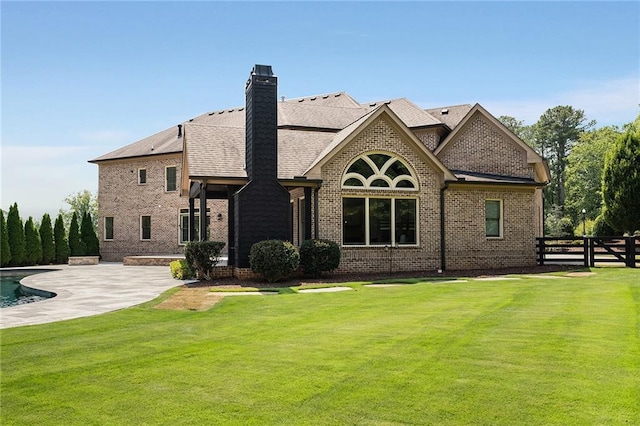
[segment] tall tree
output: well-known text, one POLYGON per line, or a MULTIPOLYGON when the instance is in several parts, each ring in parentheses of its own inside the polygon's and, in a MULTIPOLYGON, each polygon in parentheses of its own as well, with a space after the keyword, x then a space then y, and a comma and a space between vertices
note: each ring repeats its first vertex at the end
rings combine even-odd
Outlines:
POLYGON ((42 248, 42 264, 49 264, 55 262, 55 246, 53 230, 50 215, 47 213, 45 213, 41 221, 39 232, 41 240, 42 248))
POLYGON ((563 212, 565 207, 565 197, 567 157, 569 153, 581 134, 595 125, 595 121, 587 121, 584 111, 568 106, 557 106, 547 110, 540 118, 535 126, 535 136, 539 151, 549 162, 552 180, 551 184, 545 192, 545 197, 549 204, 558 205, 563 212))
POLYGON ((67 238, 64 224, 64 220, 61 214, 59 214, 56 219, 54 227, 55 258, 55 263, 60 264, 67 263, 69 255, 69 244, 67 238))
POLYGON ((566 178, 566 213, 573 219, 574 223, 579 221, 583 208, 586 212, 586 218, 595 219, 602 211, 602 174, 604 167, 604 159, 608 151, 622 133, 616 126, 609 126, 585 132, 581 135, 569 154, 567 159, 566 178))
POLYGON ((640 229, 640 133, 629 130, 619 138, 606 155, 602 184, 602 192, 605 209, 604 213, 606 222, 614 228, 623 232, 632 233, 640 229))
POLYGON ((535 126, 526 125, 523 120, 518 120, 513 117, 504 115, 499 117, 498 116, 498 120, 523 141, 531 147, 535 149, 537 148, 535 138, 535 126))
POLYGON ((99 254, 99 241, 96 234, 91 217, 90 213, 85 213, 82 219, 80 231, 80 237, 82 245, 85 249, 85 255, 98 256, 99 254))
POLYGON ((26 222, 24 231, 25 235, 25 248, 26 246, 25 263, 27 265, 32 265, 39 264, 42 259, 42 248, 40 238, 32 217, 30 216, 26 222))
POLYGON ((93 219, 93 223, 94 229, 97 229, 98 206, 97 195, 86 189, 70 195, 63 200, 72 208, 69 210, 65 210, 61 209, 60 212, 63 216, 66 225, 69 226, 74 212, 75 212, 78 218, 82 219, 85 213, 89 213, 93 219))
POLYGON ((71 222, 69 229, 69 252, 70 256, 82 256, 86 253, 82 245, 79 229, 77 213, 73 211, 71 222))
POLYGON ((11 258, 11 250, 9 244, 9 240, 7 226, 4 215, 4 211, 0 209, 0 266, 3 267, 9 265, 11 258))
POLYGON ((11 252, 11 260, 9 264, 11 266, 21 266, 25 260, 25 241, 24 228, 22 220, 20 217, 17 203, 14 203, 14 205, 10 206, 7 219, 7 228, 9 244, 11 252))

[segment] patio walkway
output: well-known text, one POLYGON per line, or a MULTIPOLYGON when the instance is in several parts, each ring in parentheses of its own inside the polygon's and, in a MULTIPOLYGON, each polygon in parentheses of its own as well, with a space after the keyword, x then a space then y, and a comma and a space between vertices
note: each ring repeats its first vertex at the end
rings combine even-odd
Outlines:
POLYGON ((124 266, 120 263, 102 263, 94 266, 77 266, 57 265, 46 267, 24 269, 57 269, 52 272, 40 273, 26 277, 21 282, 24 286, 57 293, 56 297, 42 301, 0 309, 0 329, 46 323, 95 315, 130 307, 152 300, 166 290, 180 285, 184 282, 172 279, 168 266, 124 266))

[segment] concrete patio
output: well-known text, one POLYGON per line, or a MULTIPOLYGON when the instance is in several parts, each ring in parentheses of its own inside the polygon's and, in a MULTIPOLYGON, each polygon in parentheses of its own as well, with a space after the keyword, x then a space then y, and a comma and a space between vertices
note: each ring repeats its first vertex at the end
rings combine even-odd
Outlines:
POLYGON ((42 301, 0 309, 0 329, 46 323, 95 315, 130 307, 149 301, 168 289, 181 285, 183 281, 173 280, 168 266, 124 266, 120 263, 102 263, 94 266, 77 266, 57 265, 46 267, 32 267, 24 269, 55 269, 55 271, 36 274, 24 278, 21 282, 24 286, 56 293, 56 297, 42 301))

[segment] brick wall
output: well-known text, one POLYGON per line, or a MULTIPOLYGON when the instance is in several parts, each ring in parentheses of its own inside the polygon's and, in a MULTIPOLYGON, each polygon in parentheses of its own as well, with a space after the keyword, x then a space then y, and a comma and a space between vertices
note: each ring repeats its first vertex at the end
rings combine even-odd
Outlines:
MULTIPOLYGON (((165 192, 165 166, 175 166, 177 170, 177 181, 180 182, 181 170, 181 154, 175 154, 112 162, 107 162, 99 164, 99 188, 98 192, 99 212, 99 222, 98 231, 102 256, 104 261, 122 261, 124 256, 135 255, 178 254, 183 252, 183 246, 179 245, 179 211, 188 207, 188 198, 179 196, 179 191, 165 192), (151 216, 151 241, 140 241, 140 219, 142 215, 151 216), (114 217, 114 238, 111 242, 104 239, 104 217, 114 217), (138 185, 138 168, 146 168, 147 184, 138 185)), ((223 241, 227 240, 226 226, 227 220, 226 200, 209 200, 207 205, 211 212, 211 224, 210 233, 213 239, 223 241), (223 214, 223 221, 216 221, 218 212, 223 214)))
POLYGON ((438 156, 442 163, 451 170, 459 170, 526 178, 534 178, 534 167, 527 164, 525 150, 518 146, 503 133, 485 119, 480 113, 476 113, 460 131, 454 140, 449 141, 444 150, 439 152, 438 156))
POLYGON ((319 236, 342 244, 342 195, 353 195, 413 197, 418 198, 418 230, 419 246, 388 249, 381 247, 358 247, 342 246, 342 259, 338 272, 387 272, 390 264, 393 271, 437 270, 440 263, 439 243, 440 237, 439 200, 439 189, 442 185, 440 176, 428 166, 412 144, 397 132, 386 118, 380 117, 367 128, 322 168, 323 184, 319 191, 319 236), (400 156, 416 173, 419 183, 419 191, 361 190, 341 189, 341 179, 347 165, 356 157, 373 149, 385 151, 400 156))
POLYGON ((464 188, 456 189, 451 187, 445 191, 445 212, 447 219, 445 227, 446 253, 446 266, 447 270, 486 268, 498 268, 520 266, 536 266, 535 249, 536 225, 531 221, 535 211, 535 190, 499 190, 464 188), (485 199, 501 199, 503 203, 503 238, 487 238, 485 226, 485 199))

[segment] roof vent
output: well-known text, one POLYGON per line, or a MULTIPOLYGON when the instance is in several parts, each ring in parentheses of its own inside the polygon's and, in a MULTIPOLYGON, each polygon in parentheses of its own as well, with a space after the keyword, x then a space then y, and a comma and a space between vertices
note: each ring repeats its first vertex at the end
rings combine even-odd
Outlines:
POLYGON ((176 127, 178 127, 178 135, 176 136, 181 137, 182 137, 182 125, 180 124, 176 127))
POLYGON ((441 110, 441 115, 447 115, 449 112, 448 108, 445 108, 441 110))
POLYGON ((372 107, 376 106, 377 103, 370 103, 369 106, 372 107))

